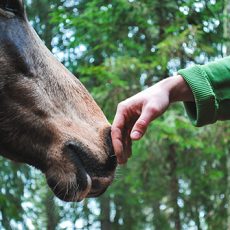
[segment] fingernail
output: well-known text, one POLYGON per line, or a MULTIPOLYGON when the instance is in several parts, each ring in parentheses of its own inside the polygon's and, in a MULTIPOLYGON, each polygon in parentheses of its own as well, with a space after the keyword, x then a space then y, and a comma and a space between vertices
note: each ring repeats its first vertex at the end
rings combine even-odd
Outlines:
POLYGON ((133 131, 131 134, 131 138, 134 139, 140 139, 142 135, 141 133, 137 131, 133 131))

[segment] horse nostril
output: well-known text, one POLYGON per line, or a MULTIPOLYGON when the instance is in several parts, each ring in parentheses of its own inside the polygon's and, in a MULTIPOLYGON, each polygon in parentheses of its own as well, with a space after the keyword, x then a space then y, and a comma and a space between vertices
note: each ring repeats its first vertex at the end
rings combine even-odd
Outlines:
POLYGON ((115 157, 111 142, 111 137, 107 134, 106 138, 104 135, 104 142, 102 143, 102 147, 99 151, 93 152, 86 146, 83 143, 74 141, 70 141, 66 142, 65 147, 64 154, 77 166, 81 165, 81 170, 84 166, 84 170, 91 176, 105 177, 114 171, 117 165, 116 157, 115 157))
POLYGON ((70 150, 72 150, 74 152, 82 152, 82 147, 80 143, 73 141, 69 141, 65 144, 65 148, 66 147, 70 150))
POLYGON ((73 162, 75 166, 76 165, 81 172, 85 172, 85 166, 83 160, 82 162, 82 157, 80 157, 84 152, 83 146, 79 143, 74 141, 68 141, 65 145, 63 153, 71 160, 69 161, 73 162))
POLYGON ((83 164, 86 163, 87 160, 85 159, 89 158, 89 156, 91 153, 89 149, 80 142, 72 141, 68 141, 65 145, 65 149, 67 149, 63 152, 67 152, 70 156, 71 155, 73 159, 77 158, 81 163, 82 164, 85 166, 87 166, 83 164))

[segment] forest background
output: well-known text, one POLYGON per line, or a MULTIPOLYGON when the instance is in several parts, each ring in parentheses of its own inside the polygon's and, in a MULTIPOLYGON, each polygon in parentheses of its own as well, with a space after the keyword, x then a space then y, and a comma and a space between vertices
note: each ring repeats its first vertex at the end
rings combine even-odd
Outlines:
MULTIPOLYGON (((230 229, 230 122, 221 122, 201 128, 194 128, 187 118, 182 104, 174 104, 161 118, 153 122, 144 138, 133 145, 133 155, 127 165, 119 168, 114 183, 102 197, 95 199, 87 199, 80 203, 64 203, 54 197, 48 188, 42 174, 29 166, 13 163, 0 157, 0 229, 38 229, 127 230, 203 230, 230 229)), ((152 85, 160 80, 173 75, 177 70, 196 64, 203 64, 230 54, 230 0, 224 0, 83 0, 28 0, 26 5, 29 20, 46 45, 65 66, 77 76, 90 92, 111 122, 115 114, 117 104, 122 100, 152 85)))

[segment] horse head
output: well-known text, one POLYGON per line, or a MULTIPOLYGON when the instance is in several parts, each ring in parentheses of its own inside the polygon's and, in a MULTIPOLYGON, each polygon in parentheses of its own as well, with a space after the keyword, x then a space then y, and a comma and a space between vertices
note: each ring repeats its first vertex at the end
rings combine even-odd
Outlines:
POLYGON ((45 174, 48 184, 56 195, 61 199, 67 201, 80 201, 86 197, 96 197, 103 193, 113 180, 116 163, 110 136, 110 125, 99 107, 78 79, 74 76, 58 61, 54 57, 39 38, 28 22, 22 0, 0 0, 0 154, 15 161, 29 164, 39 169, 45 174))

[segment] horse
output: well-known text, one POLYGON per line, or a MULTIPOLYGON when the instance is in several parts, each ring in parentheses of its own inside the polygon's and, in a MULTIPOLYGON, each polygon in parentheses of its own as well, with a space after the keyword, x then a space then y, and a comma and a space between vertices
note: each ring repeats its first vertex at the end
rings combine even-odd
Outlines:
POLYGON ((28 21, 23 0, 0 0, 0 154, 5 157, 14 161, 28 164, 38 169, 45 175, 47 183, 55 195, 63 201, 79 202, 88 197, 97 197, 103 193, 113 181, 117 163, 114 153, 111 140, 111 126, 102 111, 82 83, 61 64, 51 53, 38 36, 28 21))

